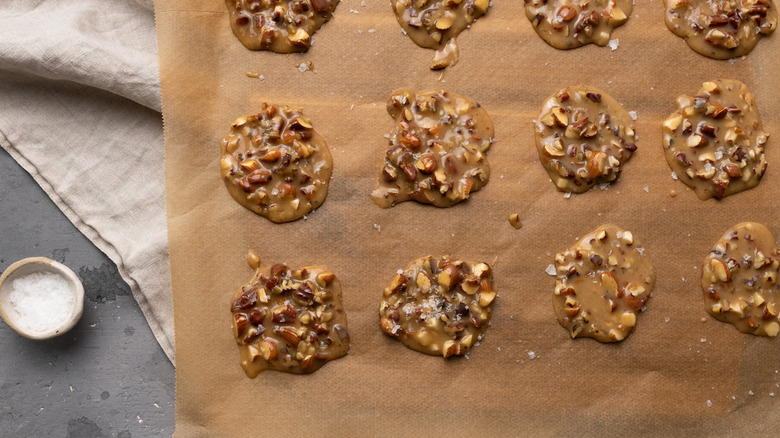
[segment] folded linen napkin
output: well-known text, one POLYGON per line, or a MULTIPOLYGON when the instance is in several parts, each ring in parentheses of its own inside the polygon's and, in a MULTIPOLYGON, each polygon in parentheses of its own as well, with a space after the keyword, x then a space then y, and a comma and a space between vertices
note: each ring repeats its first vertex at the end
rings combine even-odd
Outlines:
POLYGON ((27 170, 76 227, 115 262, 123 278, 130 286, 156 338, 172 362, 174 353, 174 328, 167 240, 163 167, 164 154, 156 36, 152 0, 99 0, 39 1, 19 0, 0 6, 0 145, 27 170))

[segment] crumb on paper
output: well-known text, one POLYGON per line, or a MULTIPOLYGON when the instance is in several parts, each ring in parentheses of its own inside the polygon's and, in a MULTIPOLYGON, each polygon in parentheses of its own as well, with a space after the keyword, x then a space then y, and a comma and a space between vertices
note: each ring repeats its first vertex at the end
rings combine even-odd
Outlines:
POLYGON ((534 351, 528 351, 527 353, 528 357, 530 360, 534 360, 536 357, 536 355, 534 351))
POLYGON ((380 225, 375 223, 374 225, 373 223, 373 228, 377 230, 379 232, 381 232, 381 227, 380 225))
POLYGON ((707 341, 706 338, 701 338, 700 341, 701 343, 705 343, 707 341))
POLYGON ((707 407, 710 408, 711 408, 713 404, 711 400, 707 400, 707 407))
POLYGON ((664 317, 664 322, 667 323, 670 321, 670 317, 666 316, 668 317, 664 317))
POLYGON ((614 39, 609 40, 608 45, 611 49, 613 51, 617 50, 619 44, 619 40, 618 38, 614 38, 614 39))
POLYGON ((545 270, 546 273, 551 276, 556 276, 556 269, 554 265, 553 264, 549 264, 545 270))
POLYGON ((637 120, 638 116, 636 111, 630 111, 628 112, 631 118, 635 121, 637 120))
POLYGON ((511 213, 509 217, 509 221, 512 226, 516 229, 518 229, 522 228, 522 223, 519 217, 519 214, 515 213, 511 213))
POLYGON ((349 12, 350 10, 350 12, 355 14, 359 14, 359 11, 350 8, 349 12))
POLYGON ((309 62, 301 63, 297 68, 297 70, 302 73, 307 72, 305 71, 310 71, 314 72, 314 69, 312 61, 307 61, 309 62))

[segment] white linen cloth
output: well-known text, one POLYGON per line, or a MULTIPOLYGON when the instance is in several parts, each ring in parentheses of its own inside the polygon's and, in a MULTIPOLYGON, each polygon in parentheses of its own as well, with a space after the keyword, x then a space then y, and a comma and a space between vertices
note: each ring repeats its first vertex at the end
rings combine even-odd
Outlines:
POLYGON ((0 6, 0 145, 27 170, 78 229, 115 262, 121 275, 130 286, 156 338, 172 362, 174 354, 174 330, 164 191, 164 151, 156 36, 152 0, 5 0, 0 6))

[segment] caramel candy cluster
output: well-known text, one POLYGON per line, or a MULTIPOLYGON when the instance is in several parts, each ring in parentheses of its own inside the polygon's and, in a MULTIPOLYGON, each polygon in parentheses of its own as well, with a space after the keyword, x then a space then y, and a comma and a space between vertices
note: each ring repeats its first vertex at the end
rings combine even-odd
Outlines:
POLYGON ((560 49, 570 49, 591 43, 602 46, 607 44, 614 29, 626 23, 632 12, 633 2, 628 0, 525 0, 526 16, 531 22, 538 35, 551 46, 560 49))
POLYGON ((778 315, 780 308, 780 294, 777 283, 780 272, 780 251, 771 232, 762 224, 746 222, 738 224, 724 234, 704 260, 701 283, 704 294, 705 307, 708 313, 718 320, 733 324, 740 332, 763 336, 776 337, 780 331, 780 319, 778 315))
POLYGON ((429 256, 413 261, 403 272, 398 274, 384 291, 379 311, 381 328, 386 334, 399 340, 409 348, 428 354, 446 357, 466 354, 483 336, 488 326, 496 293, 490 266, 484 263, 465 262, 448 256, 437 258, 429 256))
POLYGON ((553 297, 554 310, 560 324, 569 331, 571 337, 590 337, 602 342, 618 342, 629 336, 635 329, 637 322, 637 314, 644 308, 653 288, 655 276, 654 269, 641 244, 630 232, 613 225, 604 225, 585 236, 574 247, 555 256, 556 282, 553 297))
POLYGON ((255 378, 260 371, 268 369, 300 374, 314 372, 329 361, 346 355, 349 350, 349 339, 346 317, 341 300, 342 293, 339 281, 332 272, 323 267, 315 266, 293 270, 282 264, 276 264, 270 267, 258 268, 250 281, 236 292, 231 308, 235 338, 241 354, 241 365, 249 378, 255 378))
POLYGON ((388 114, 396 120, 396 127, 390 136, 389 143, 380 177, 380 187, 372 193, 373 200, 379 206, 385 208, 410 199, 440 207, 448 207, 468 198, 470 193, 481 189, 488 182, 490 171, 486 155, 493 142, 493 124, 486 111, 471 99, 441 90, 431 90, 415 93, 408 89, 399 89, 392 94, 387 105, 388 114))
POLYGON ((431 68, 435 70, 442 69, 456 64, 459 57, 459 51, 456 38, 464 29, 468 28, 480 17, 485 14, 490 6, 490 0, 392 0, 392 5, 398 21, 404 31, 418 46, 432 49, 436 51, 431 68))
POLYGON ((312 127, 311 120, 303 116, 301 109, 296 107, 271 105, 263 103, 260 113, 241 117, 232 124, 230 132, 221 140, 221 174, 231 196, 243 206, 275 222, 286 222, 296 220, 320 206, 325 200, 332 169, 332 159, 327 145, 312 127))
POLYGON ((663 144, 667 161, 678 179, 693 189, 701 200, 713 197, 718 199, 757 186, 768 165, 763 151, 769 135, 763 131, 753 96, 745 84, 735 80, 716 80, 704 83, 701 90, 694 96, 683 95, 677 99, 678 109, 666 119, 663 125, 663 144))
POLYGON ((585 192, 594 185, 615 181, 621 173, 623 164, 628 161, 636 149, 637 136, 629 113, 612 97, 593 87, 577 86, 564 89, 549 98, 543 105, 539 118, 534 122, 536 143, 540 160, 556 187, 561 191, 577 193, 585 192))
POLYGON ((663 0, 666 7, 665 20, 668 28, 675 34, 685 39, 690 48, 703 55, 716 59, 728 59, 745 55, 752 51, 760 39, 773 33, 777 26, 777 10, 772 0, 663 0))
POLYGON ((304 52, 308 50, 311 44, 311 36, 325 23, 330 19, 340 0, 226 0, 232 30, 236 37, 250 50, 268 50, 279 53, 304 52))

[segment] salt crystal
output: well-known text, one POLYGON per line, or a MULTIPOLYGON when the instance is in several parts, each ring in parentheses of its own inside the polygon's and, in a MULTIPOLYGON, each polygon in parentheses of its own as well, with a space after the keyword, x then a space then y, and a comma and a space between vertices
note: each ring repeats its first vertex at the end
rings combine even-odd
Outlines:
POLYGON ((705 343, 706 342, 706 338, 701 338, 700 341, 701 343, 705 343))
POLYGON ((707 404, 708 408, 712 407, 713 404, 711 400, 707 400, 707 404))
POLYGON ((642 189, 647 193, 649 192, 649 188, 650 187, 646 186, 642 189))
POLYGON ((531 360, 535 359, 536 356, 534 351, 528 351, 528 358, 531 360))
POLYGON ((377 224, 374 224, 373 227, 379 232, 381 232, 381 226, 377 224))
POLYGON ((403 270, 401 269, 399 269, 396 271, 398 275, 403 274, 403 270))
POLYGON ((310 70, 309 66, 305 63, 301 63, 298 67, 297 70, 302 73, 310 70))
POLYGON ((637 120, 638 116, 636 111, 628 111, 629 114, 632 119, 633 120, 637 120))
POLYGON ((75 303, 75 295, 66 279, 58 274, 50 272, 34 273, 15 279, 12 283, 12 290, 9 295, 10 312, 14 315, 14 319, 21 330, 29 332, 45 332, 56 328, 62 325, 71 317, 75 303))
POLYGON ((748 393, 750 396, 753 396, 754 394, 755 393, 751 390, 749 390, 748 393))
POLYGON ((673 180, 677 180, 678 178, 678 177, 675 171, 671 172, 671 176, 673 180))
POLYGON ((546 273, 551 276, 555 276, 556 274, 556 270, 554 265, 552 264, 550 264, 545 270, 546 273))
POLYGON ((567 192, 563 195, 564 199, 569 199, 571 196, 571 192, 567 192))
POLYGON ((613 51, 617 50, 619 43, 619 39, 616 38, 614 39, 609 40, 608 45, 611 49, 613 51))

